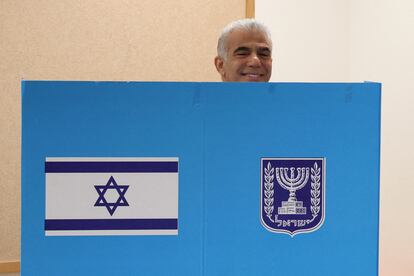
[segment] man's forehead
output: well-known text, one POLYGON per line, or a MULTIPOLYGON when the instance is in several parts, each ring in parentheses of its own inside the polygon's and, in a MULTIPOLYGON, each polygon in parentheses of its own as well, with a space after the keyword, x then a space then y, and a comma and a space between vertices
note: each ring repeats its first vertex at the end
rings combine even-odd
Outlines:
POLYGON ((252 29, 253 30, 236 29, 230 33, 228 39, 227 43, 228 49, 233 49, 243 47, 252 48, 250 47, 266 48, 271 50, 271 44, 267 36, 262 32, 258 30, 252 29))

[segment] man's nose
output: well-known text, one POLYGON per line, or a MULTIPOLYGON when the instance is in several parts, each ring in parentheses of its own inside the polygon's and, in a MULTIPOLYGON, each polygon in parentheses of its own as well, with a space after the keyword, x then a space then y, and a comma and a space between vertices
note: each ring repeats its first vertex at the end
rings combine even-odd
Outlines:
POLYGON ((252 52, 250 56, 249 57, 248 64, 246 65, 254 67, 260 66, 260 60, 257 54, 258 53, 252 52))

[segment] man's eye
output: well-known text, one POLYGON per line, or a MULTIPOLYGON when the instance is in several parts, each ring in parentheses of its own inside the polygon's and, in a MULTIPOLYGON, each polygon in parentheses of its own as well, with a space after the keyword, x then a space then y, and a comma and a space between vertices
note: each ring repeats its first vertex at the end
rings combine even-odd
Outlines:
POLYGON ((249 52, 245 51, 240 51, 236 52, 236 55, 239 56, 244 56, 249 55, 249 52))
POLYGON ((263 57, 270 57, 271 55, 271 53, 267 51, 263 52, 260 52, 259 55, 263 57))

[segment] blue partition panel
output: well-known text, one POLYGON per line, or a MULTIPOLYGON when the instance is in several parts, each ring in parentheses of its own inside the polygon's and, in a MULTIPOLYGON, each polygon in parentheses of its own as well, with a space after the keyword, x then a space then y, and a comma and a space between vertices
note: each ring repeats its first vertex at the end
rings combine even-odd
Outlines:
POLYGON ((380 83, 218 83, 22 81, 22 238, 21 275, 323 275, 378 275, 378 261, 380 122, 380 83))

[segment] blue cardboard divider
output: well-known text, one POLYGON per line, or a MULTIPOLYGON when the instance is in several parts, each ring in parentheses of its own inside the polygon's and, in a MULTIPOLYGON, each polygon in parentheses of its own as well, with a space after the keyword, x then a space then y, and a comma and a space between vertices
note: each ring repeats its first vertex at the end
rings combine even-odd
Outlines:
POLYGON ((22 81, 22 236, 21 267, 22 275, 345 275, 376 275, 378 271, 379 176, 380 140, 380 83, 219 83, 22 81), (45 236, 45 157, 179 157, 179 196, 178 235, 168 236, 45 236), (261 159, 267 157, 305 158, 322 156, 326 161, 325 219, 317 231, 292 236, 269 231, 261 224, 261 159))

